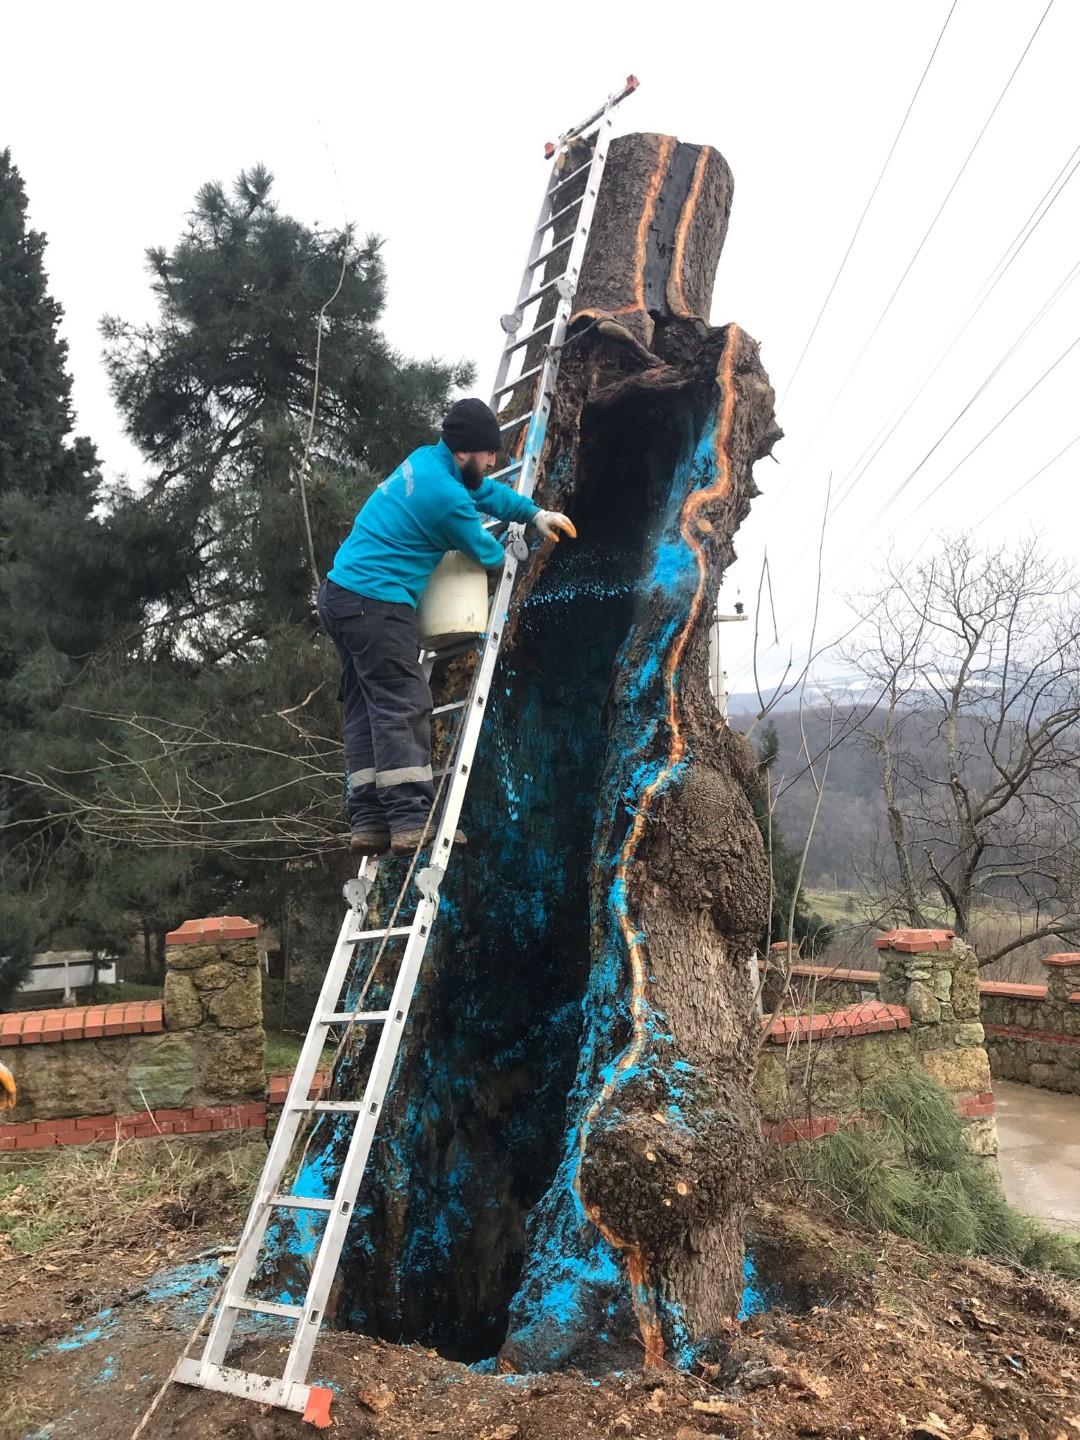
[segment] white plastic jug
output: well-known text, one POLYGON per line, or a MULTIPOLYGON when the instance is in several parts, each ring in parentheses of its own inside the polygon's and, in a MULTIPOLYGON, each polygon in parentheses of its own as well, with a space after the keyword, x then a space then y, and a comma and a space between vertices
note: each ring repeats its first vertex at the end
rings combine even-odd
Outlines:
POLYGON ((460 639, 482 633, 487 627, 488 607, 487 571, 461 552, 449 551, 436 567, 418 605, 417 620, 420 643, 426 649, 440 649, 460 639))

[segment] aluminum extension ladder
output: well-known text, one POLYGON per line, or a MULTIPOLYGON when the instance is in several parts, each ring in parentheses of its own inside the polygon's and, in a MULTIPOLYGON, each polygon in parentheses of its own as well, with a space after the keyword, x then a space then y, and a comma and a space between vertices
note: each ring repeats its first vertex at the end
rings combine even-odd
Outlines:
MULTIPOLYGON (((476 641, 479 657, 468 698, 439 708, 434 713, 463 712, 429 860, 415 875, 420 897, 408 922, 382 929, 364 929, 368 899, 377 874, 378 860, 368 859, 344 889, 349 904, 250 1211, 201 1356, 181 1359, 172 1377, 182 1382, 295 1411, 317 1424, 328 1424, 329 1390, 306 1383, 308 1369, 395 1064, 421 966, 439 906, 439 897, 484 717, 518 565, 528 554, 521 525, 510 525, 504 567, 492 602, 487 632, 476 641), (303 1304, 283 1304, 248 1295, 269 1221, 278 1210, 326 1214, 303 1304), (353 1127, 333 1198, 307 1197, 281 1192, 300 1140, 319 1114, 338 1115, 353 1127), (382 1028, 361 1100, 309 1099, 326 1039, 360 1025, 382 1028), (246 1312, 289 1319, 296 1327, 280 1377, 229 1367, 225 1362, 238 1318, 246 1312), (383 947, 391 940, 406 941, 387 1010, 340 1009, 344 989, 364 945, 383 947)), ((634 76, 597 111, 545 149, 546 158, 564 161, 552 165, 513 313, 501 318, 505 337, 491 403, 496 412, 522 386, 534 381, 531 407, 499 424, 507 452, 526 421, 529 427, 519 457, 494 474, 527 496, 533 492, 559 367, 560 355, 612 135, 614 108, 638 86, 634 76), (549 331, 541 363, 512 376, 516 355, 549 331), (570 143, 596 137, 590 158, 576 167, 568 164, 570 143), (526 314, 552 291, 559 297, 554 315, 540 323, 538 309, 527 323, 526 314), (536 272, 555 256, 567 259, 564 268, 534 289, 536 272), (578 211, 572 233, 556 240, 554 226, 578 211), (562 202, 568 186, 586 176, 577 200, 562 202)), ((439 654, 421 655, 428 669, 439 654)))

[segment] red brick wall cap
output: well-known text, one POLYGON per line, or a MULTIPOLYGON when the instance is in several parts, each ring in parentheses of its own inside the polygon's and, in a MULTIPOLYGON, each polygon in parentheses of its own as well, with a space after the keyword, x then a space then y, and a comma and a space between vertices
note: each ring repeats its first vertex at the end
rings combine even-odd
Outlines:
POLYGON ((1080 967, 1080 952, 1065 952, 1050 955, 1043 958, 1042 962, 1044 966, 1057 968, 1080 967))
MULTIPOLYGON (((879 979, 879 972, 826 965, 815 965, 807 963, 800 963, 791 967, 788 973, 794 978, 814 978, 841 983, 860 983, 868 986, 876 985, 879 979)), ((764 968, 766 963, 763 959, 759 959, 759 969, 764 968)))
POLYGON ((91 1006, 79 1006, 44 1010, 11 1012, 0 1016, 0 1046, 24 1045, 43 1043, 67 1042, 118 1034, 158 1033, 164 1030, 163 1002, 159 1000, 142 1000, 91 1006))
POLYGON ((224 916, 187 920, 178 928, 167 933, 165 940, 166 946, 204 943, 210 941, 229 941, 253 939, 258 935, 258 926, 240 916, 224 916))
POLYGON ((1048 986, 996 981, 981 981, 979 986, 980 994, 990 997, 1044 1000, 1048 997, 1048 986))
POLYGON ((949 949, 956 933, 950 929, 895 929, 875 939, 876 949, 890 949, 903 953, 922 953, 949 949))
POLYGON ((803 1040, 810 1038, 816 1040, 845 1038, 865 1034, 907 1029, 911 1026, 910 1014, 906 1007, 886 1004, 879 1001, 866 1001, 828 1012, 820 1012, 814 1015, 780 1016, 766 1020, 768 1038, 772 1043, 787 1044, 793 1037, 803 1040))

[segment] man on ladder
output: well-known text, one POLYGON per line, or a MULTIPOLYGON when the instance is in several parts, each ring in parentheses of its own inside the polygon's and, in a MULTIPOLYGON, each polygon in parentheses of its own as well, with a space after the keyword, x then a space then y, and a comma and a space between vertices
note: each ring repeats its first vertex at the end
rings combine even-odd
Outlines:
MULTIPOLYGON (((489 478, 503 443, 496 415, 480 398, 456 401, 444 420, 439 443, 416 450, 367 498, 317 595, 318 614, 339 653, 349 796, 350 848, 354 855, 412 854, 424 839, 434 798, 430 749, 431 692, 419 659, 416 607, 435 567, 447 551, 459 550, 490 570, 503 567, 504 549, 482 523, 483 514, 506 522, 533 523, 544 538, 557 541, 559 530, 574 536, 574 525, 561 513, 541 510, 531 499, 489 478)), ((454 843, 465 843, 459 831, 454 843)))

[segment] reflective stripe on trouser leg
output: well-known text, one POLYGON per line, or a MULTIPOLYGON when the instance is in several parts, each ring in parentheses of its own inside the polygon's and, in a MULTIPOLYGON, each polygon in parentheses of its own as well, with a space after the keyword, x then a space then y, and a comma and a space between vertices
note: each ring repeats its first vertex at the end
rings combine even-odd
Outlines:
POLYGON ((427 781, 431 782, 433 778, 431 764, 421 766, 409 766, 387 771, 374 772, 376 788, 381 791, 387 788, 407 784, 427 781))

